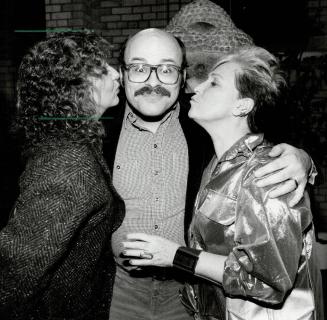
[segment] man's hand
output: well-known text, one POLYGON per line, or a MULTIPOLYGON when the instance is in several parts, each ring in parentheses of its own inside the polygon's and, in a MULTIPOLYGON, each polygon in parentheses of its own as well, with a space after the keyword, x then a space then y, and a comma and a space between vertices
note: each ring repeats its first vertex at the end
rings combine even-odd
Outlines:
POLYGON ((273 161, 259 169, 255 172, 255 176, 263 179, 257 180, 257 186, 262 187, 279 183, 281 184, 269 193, 270 198, 275 198, 293 191, 295 190, 294 195, 289 201, 289 205, 292 206, 296 205, 302 197, 308 180, 308 174, 311 168, 311 159, 307 153, 303 150, 299 149, 287 144, 279 144, 274 146, 269 155, 277 158, 273 161), (270 176, 265 177, 266 175, 270 176))
POLYGON ((132 259, 128 262, 132 265, 137 266, 153 266, 170 267, 172 266, 174 257, 176 252, 180 245, 169 240, 158 236, 140 233, 127 234, 127 241, 122 242, 124 249, 123 254, 125 255, 123 256, 134 257, 138 259, 132 259))

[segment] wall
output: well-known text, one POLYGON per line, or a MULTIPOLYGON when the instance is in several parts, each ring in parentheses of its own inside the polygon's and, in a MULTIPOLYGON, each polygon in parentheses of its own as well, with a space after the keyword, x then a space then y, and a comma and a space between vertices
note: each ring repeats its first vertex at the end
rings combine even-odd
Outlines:
POLYGON ((308 0, 308 6, 307 4, 308 11, 308 15, 313 23, 314 24, 313 35, 310 39, 309 46, 312 50, 320 50, 325 51, 327 48, 327 43, 326 39, 327 35, 327 0, 308 0))
POLYGON ((0 183, 0 227, 6 221, 7 215, 17 195, 17 185, 18 171, 15 169, 19 167, 18 160, 18 153, 15 146, 10 139, 9 129, 13 111, 15 104, 15 92, 16 68, 14 55, 13 18, 13 2, 9 0, 5 0, 1 2, 0 19, 0 100, 0 170, 1 174, 0 183))
MULTIPOLYGON (((14 64, 12 56, 12 43, 13 39, 9 35, 11 31, 10 25, 10 21, 12 17, 12 7, 9 1, 4 1, 1 8, 0 13, 1 28, 0 37, 1 44, 0 49, 0 90, 1 102, 6 101, 4 102, 11 103, 14 99, 14 64)), ((0 110, 3 111, 3 109, 0 110)))
POLYGON ((97 1, 75 0, 46 0, 46 14, 47 28, 80 28, 84 27, 98 32, 108 40, 112 44, 113 54, 111 62, 114 66, 118 64, 117 58, 119 54, 120 45, 126 38, 139 30, 151 27, 164 28, 169 20, 180 8, 182 4, 190 2, 190 0, 113 0, 97 1))
POLYGON ((312 52, 312 55, 320 54, 324 55, 319 58, 315 58, 312 63, 318 62, 315 66, 315 73, 320 85, 319 89, 315 97, 316 104, 312 105, 317 107, 312 109, 311 118, 315 119, 312 123, 311 130, 314 132, 319 132, 316 139, 319 139, 319 143, 315 141, 317 148, 323 156, 320 161, 320 178, 317 186, 314 190, 314 196, 316 209, 316 213, 319 215, 320 229, 327 231, 327 115, 327 77, 326 59, 327 51, 327 0, 308 0, 308 15, 312 23, 311 36, 308 43, 308 51, 312 52))

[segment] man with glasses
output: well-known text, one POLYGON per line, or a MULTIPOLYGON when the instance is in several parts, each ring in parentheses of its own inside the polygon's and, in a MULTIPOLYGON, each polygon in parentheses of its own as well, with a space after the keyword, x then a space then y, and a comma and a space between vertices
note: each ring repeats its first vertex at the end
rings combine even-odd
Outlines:
MULTIPOLYGON (((122 243, 127 233, 142 232, 166 237, 185 246, 184 234, 191 219, 193 202, 198 189, 203 169, 210 157, 210 142, 203 130, 187 117, 187 110, 181 107, 177 100, 185 78, 185 52, 178 40, 166 32, 156 29, 147 29, 139 32, 127 41, 123 57, 123 63, 121 67, 121 75, 126 97, 126 106, 108 125, 108 141, 105 145, 104 153, 110 166, 113 170, 113 183, 126 204, 126 215, 122 226, 113 234, 112 243, 117 265, 117 271, 109 320, 159 319, 166 320, 178 320, 191 319, 180 302, 179 291, 185 279, 174 270, 163 268, 152 268, 136 269, 128 264, 128 258, 123 255, 122 243)), ((139 259, 152 259, 145 252, 139 259)))
POLYGON ((125 65, 121 66, 127 71, 128 77, 131 82, 140 83, 145 83, 150 78, 152 71, 155 71, 157 77, 161 83, 171 85, 177 83, 181 72, 182 68, 174 65, 166 64, 161 64, 154 66, 148 64, 140 63, 135 63, 133 64, 125 65))

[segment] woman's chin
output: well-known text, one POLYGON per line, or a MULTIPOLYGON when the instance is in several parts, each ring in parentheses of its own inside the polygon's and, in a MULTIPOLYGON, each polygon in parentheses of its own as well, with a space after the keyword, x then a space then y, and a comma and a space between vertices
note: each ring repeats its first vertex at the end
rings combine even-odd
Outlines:
POLYGON ((194 120, 194 111, 192 107, 191 107, 188 113, 188 116, 189 118, 194 120))
POLYGON ((188 114, 188 117, 193 120, 199 124, 199 121, 201 121, 200 117, 198 116, 196 112, 191 109, 190 110, 188 114))
POLYGON ((188 114, 188 117, 194 121, 201 126, 203 126, 200 124, 204 121, 201 121, 201 117, 197 116, 195 112, 191 112, 193 111, 191 109, 188 114))
POLYGON ((118 105, 119 101, 119 97, 117 95, 107 106, 105 109, 106 110, 110 108, 118 105))

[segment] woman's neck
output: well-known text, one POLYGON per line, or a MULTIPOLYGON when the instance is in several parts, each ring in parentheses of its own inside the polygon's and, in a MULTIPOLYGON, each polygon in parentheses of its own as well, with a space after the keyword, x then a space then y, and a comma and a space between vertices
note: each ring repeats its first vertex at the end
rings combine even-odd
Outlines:
POLYGON ((246 120, 243 119, 239 121, 226 122, 222 123, 217 123, 209 128, 205 128, 211 137, 214 147, 217 158, 220 159, 225 152, 233 146, 233 144, 243 137, 245 135, 251 132, 249 128, 246 120))

